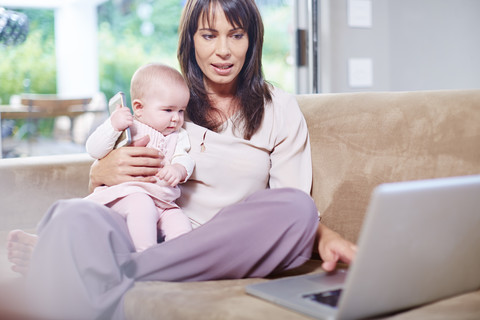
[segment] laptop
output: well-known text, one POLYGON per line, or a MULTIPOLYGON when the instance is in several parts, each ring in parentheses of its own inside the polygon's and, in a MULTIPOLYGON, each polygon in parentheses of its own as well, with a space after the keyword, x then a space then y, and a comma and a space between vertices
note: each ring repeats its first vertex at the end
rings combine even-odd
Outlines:
POLYGON ((480 175, 381 184, 373 191, 359 238, 356 258, 347 271, 340 269, 331 273, 320 273, 282 278, 246 286, 246 292, 318 319, 356 319, 389 314, 480 288, 480 175))

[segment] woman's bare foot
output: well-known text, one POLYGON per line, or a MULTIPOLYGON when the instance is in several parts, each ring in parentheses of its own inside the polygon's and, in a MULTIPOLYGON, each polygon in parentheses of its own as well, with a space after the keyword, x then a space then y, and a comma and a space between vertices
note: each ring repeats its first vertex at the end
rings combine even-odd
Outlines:
POLYGON ((7 245, 8 259, 13 265, 11 269, 15 272, 25 275, 28 271, 33 250, 37 242, 37 235, 24 232, 23 230, 13 230, 9 232, 7 240, 7 245))

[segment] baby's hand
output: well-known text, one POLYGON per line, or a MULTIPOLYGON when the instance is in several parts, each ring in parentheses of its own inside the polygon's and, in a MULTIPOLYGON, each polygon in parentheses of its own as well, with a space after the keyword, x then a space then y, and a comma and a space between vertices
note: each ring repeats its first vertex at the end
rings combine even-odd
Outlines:
POLYGON ((110 120, 112 125, 114 129, 118 131, 122 131, 133 124, 133 116, 131 113, 129 108, 118 105, 112 114, 111 113, 110 120))
POLYGON ((160 169, 156 176, 160 179, 163 180, 173 187, 177 185, 179 182, 183 181, 187 177, 187 173, 186 168, 179 164, 172 164, 174 165, 169 164, 160 169))

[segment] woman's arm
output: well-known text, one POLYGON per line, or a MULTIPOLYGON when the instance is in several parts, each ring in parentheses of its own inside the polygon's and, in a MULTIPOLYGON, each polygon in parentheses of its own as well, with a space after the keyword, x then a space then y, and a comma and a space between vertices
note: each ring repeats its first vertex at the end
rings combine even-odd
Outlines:
POLYGON ((270 120, 276 124, 273 128, 273 136, 275 136, 275 144, 272 153, 270 154, 271 166, 269 173, 269 188, 290 187, 299 189, 310 194, 312 182, 312 168, 310 144, 307 125, 302 113, 294 96, 290 94, 282 93, 277 91, 273 101, 274 119, 270 120))
MULTIPOLYGON (((294 187, 310 193, 312 182, 312 164, 309 138, 307 125, 302 113, 294 96, 284 94, 280 99, 274 98, 275 107, 279 110, 276 120, 278 124, 277 140, 279 141, 271 155, 270 183, 270 187, 294 187)), ((319 222, 316 235, 316 244, 313 250, 317 250, 323 261, 322 267, 328 271, 334 270, 337 262, 342 261, 349 264, 354 258, 356 249, 355 245, 345 239, 340 235, 319 222)))
POLYGON ((143 147, 149 142, 148 136, 133 143, 132 147, 124 147, 113 150, 103 158, 94 162, 90 170, 90 174, 89 189, 91 193, 95 187, 105 185, 110 186, 129 181, 133 181, 156 182, 154 176, 163 165, 163 156, 155 149, 143 147))

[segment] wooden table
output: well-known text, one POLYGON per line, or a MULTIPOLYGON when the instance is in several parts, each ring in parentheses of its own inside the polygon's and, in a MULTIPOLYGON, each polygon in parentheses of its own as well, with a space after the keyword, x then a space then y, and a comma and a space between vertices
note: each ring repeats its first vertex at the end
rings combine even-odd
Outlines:
POLYGON ((50 109, 38 108, 34 106, 32 107, 21 105, 16 106, 8 105, 0 105, 0 119, 29 119, 52 118, 62 116, 75 117, 83 114, 87 112, 99 112, 96 110, 89 110, 80 105, 64 109, 50 109))
MULTIPOLYGON (((86 113, 101 113, 106 111, 104 110, 92 110, 87 108, 87 105, 75 105, 63 108, 53 108, 22 105, 0 105, 0 125, 2 120, 9 119, 18 120, 22 119, 25 120, 34 120, 50 118, 55 118, 61 116, 66 116, 72 119, 71 133, 73 130, 73 119, 86 113)), ((0 159, 2 156, 3 147, 2 144, 2 133, 0 129, 0 159)))

